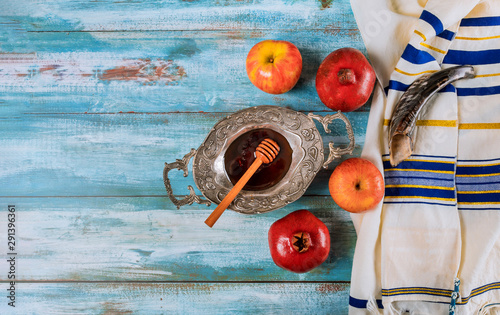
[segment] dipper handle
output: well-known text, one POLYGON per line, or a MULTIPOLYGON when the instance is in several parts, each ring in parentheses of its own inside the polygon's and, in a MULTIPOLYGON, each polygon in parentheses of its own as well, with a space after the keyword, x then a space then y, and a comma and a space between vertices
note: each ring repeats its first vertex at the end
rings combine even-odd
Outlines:
POLYGON ((205 222, 209 227, 212 227, 229 205, 243 188, 249 180, 257 170, 263 163, 267 164, 272 162, 276 157, 279 153, 280 149, 279 145, 274 141, 268 138, 267 138, 261 142, 256 149, 255 156, 256 154, 256 159, 233 187, 222 201, 210 215, 205 222))

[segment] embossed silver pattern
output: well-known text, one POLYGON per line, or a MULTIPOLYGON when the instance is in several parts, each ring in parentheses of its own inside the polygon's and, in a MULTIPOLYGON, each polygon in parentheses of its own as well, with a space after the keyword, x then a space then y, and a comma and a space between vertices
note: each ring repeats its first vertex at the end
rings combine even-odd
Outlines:
MULTIPOLYGON (((257 106, 237 112, 219 121, 211 130, 195 155, 193 161, 193 177, 198 188, 209 201, 219 204, 233 186, 230 181, 225 170, 224 161, 224 154, 231 143, 241 135, 251 130, 259 128, 266 128, 276 131, 286 138, 292 149, 292 161, 288 171, 281 181, 268 189, 257 191, 241 191, 228 208, 241 213, 251 214, 268 212, 282 207, 300 198, 305 192, 317 173, 324 165, 324 158, 323 141, 313 120, 323 116, 309 116, 293 110, 276 106, 257 106)), ((339 112, 320 121, 328 128, 328 123, 335 119, 341 119, 345 122, 350 144, 348 148, 331 150, 329 160, 338 157, 342 154, 351 153, 354 146, 354 137, 348 119, 339 112)), ((333 144, 329 147, 333 148, 333 144)))
POLYGON ((190 194, 185 196, 181 199, 177 199, 174 194, 168 176, 169 171, 173 169, 184 170, 184 177, 188 177, 188 164, 190 160, 197 152, 195 149, 191 149, 191 151, 187 154, 181 160, 177 159, 176 162, 170 163, 165 163, 164 172, 163 171, 164 184, 167 192, 170 199, 178 209, 182 206, 187 204, 191 205, 195 202, 199 204, 205 204, 210 207, 211 203, 209 200, 204 200, 197 196, 192 186, 190 184, 188 187, 190 194))
POLYGON ((339 110, 336 114, 333 114, 324 116, 316 115, 309 112, 308 117, 318 120, 322 124, 324 128, 325 132, 329 133, 331 132, 328 126, 333 120, 337 119, 341 119, 345 123, 346 129, 350 143, 347 148, 339 148, 335 147, 333 141, 329 141, 329 155, 327 159, 323 164, 323 168, 328 168, 328 165, 334 160, 341 157, 343 155, 348 154, 352 155, 355 145, 355 141, 354 134, 351 123, 346 116, 341 113, 339 110))

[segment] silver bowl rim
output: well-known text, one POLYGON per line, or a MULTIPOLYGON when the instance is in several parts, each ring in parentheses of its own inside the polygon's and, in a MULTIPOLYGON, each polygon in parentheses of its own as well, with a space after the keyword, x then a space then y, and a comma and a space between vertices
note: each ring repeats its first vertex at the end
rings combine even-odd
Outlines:
POLYGON ((242 134, 254 129, 267 128, 281 133, 287 140, 292 148, 292 162, 288 171, 279 183, 265 190, 255 191, 242 190, 228 208, 237 212, 248 214, 264 213, 277 209, 297 200, 303 195, 322 166, 324 158, 323 142, 319 131, 311 118, 300 112, 287 108, 269 105, 262 105, 238 111, 219 121, 211 130, 204 141, 197 150, 193 162, 193 177, 196 185, 202 194, 210 201, 219 204, 233 186, 228 177, 224 165, 224 155, 231 142, 242 134))

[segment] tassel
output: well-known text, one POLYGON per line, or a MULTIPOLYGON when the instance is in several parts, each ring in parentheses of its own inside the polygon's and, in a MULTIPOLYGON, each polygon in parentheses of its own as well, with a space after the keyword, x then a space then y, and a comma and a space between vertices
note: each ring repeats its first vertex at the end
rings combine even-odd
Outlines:
POLYGON ((478 315, 487 315, 487 311, 486 309, 488 305, 488 303, 486 303, 482 305, 477 314, 478 315))
POLYGON ((378 306, 374 297, 370 297, 367 302, 367 306, 366 307, 368 312, 373 315, 381 315, 380 311, 379 310, 378 306))
POLYGON ((402 313, 402 311, 396 309, 394 305, 394 303, 390 303, 389 307, 390 313, 388 314, 395 315, 401 315, 402 313))
POLYGON ((492 303, 486 302, 486 303, 482 305, 477 314, 477 315, 481 315, 498 314, 491 312, 495 310, 500 311, 500 303, 492 303))
POLYGON ((459 296, 459 292, 460 280, 461 279, 455 278, 454 283, 454 290, 451 295, 451 302, 449 306, 449 315, 455 315, 456 305, 457 300, 459 296))

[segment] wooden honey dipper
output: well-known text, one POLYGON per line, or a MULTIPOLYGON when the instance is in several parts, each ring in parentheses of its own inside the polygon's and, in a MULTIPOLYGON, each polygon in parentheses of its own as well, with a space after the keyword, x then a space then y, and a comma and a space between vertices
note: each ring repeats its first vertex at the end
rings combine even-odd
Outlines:
POLYGON ((257 170, 263 163, 267 164, 272 162, 276 157, 279 153, 280 149, 279 145, 274 141, 266 137, 258 146, 255 153, 256 158, 247 170, 225 197, 222 201, 210 215, 205 222, 209 227, 212 227, 225 210, 238 194, 257 170))

